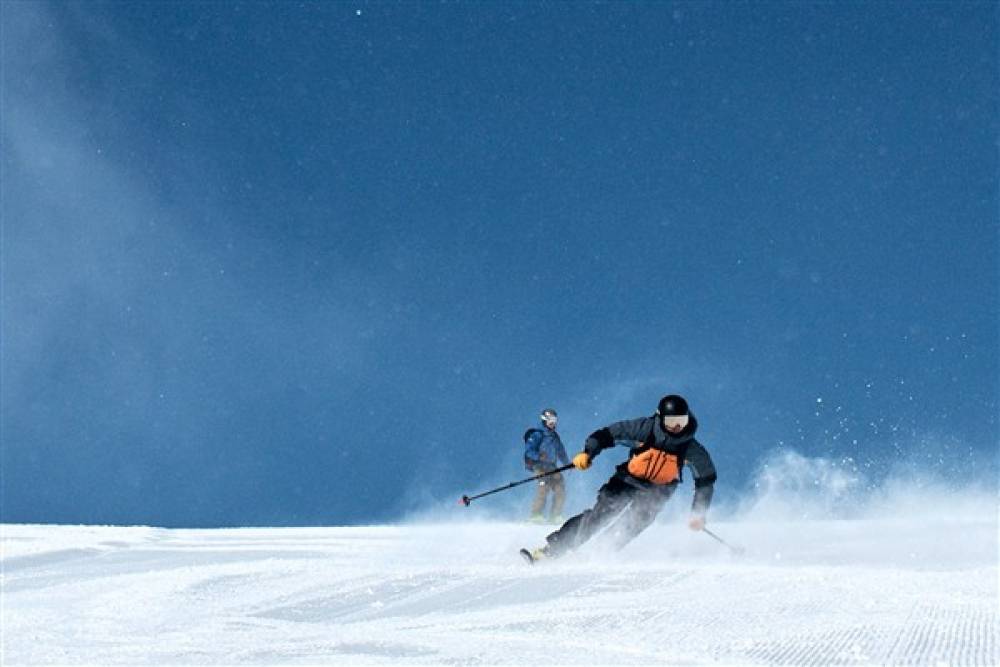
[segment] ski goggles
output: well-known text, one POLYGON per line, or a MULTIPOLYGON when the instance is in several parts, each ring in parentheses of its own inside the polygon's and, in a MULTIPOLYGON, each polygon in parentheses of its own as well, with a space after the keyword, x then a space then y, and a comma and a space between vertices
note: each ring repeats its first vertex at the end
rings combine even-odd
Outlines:
POLYGON ((543 413, 541 416, 542 421, 547 424, 555 424, 558 422, 558 418, 556 415, 549 413, 543 413))
POLYGON ((689 424, 689 415, 665 415, 662 417, 665 428, 678 428, 676 427, 684 428, 689 424))

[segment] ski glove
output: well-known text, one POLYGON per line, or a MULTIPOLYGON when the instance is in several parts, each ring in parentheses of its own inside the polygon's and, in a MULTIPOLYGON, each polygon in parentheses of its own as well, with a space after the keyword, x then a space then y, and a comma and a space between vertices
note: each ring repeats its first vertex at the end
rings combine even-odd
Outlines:
POLYGON ((575 467, 580 470, 585 470, 589 468, 591 464, 591 458, 589 454, 585 452, 581 452, 574 456, 572 462, 575 467))

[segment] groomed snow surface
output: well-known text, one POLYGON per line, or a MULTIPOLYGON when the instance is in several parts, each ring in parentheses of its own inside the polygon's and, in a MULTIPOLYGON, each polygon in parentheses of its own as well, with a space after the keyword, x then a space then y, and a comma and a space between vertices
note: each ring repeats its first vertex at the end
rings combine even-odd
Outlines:
POLYGON ((692 533, 679 520, 661 520, 621 552, 609 552, 598 542, 561 561, 528 567, 517 555, 518 547, 540 545, 549 527, 494 521, 362 527, 177 530, 146 528, 2 525, 2 664, 461 664, 543 665, 750 664, 905 664, 1000 665, 998 621, 997 512, 995 503, 981 512, 847 520, 712 522, 709 527, 747 552, 737 557, 704 534, 692 533))

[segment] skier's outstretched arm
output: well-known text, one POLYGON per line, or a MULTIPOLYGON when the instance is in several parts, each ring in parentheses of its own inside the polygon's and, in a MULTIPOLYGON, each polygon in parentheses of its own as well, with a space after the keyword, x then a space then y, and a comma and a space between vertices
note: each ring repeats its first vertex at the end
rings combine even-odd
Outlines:
POLYGON ((705 525, 705 517, 711 503, 714 492, 714 484, 717 479, 716 469, 708 452, 699 442, 693 441, 687 451, 686 463, 691 470, 694 477, 695 489, 689 525, 694 530, 702 530, 705 525))
POLYGON ((585 442, 584 450, 592 459, 601 451, 614 446, 616 441, 640 441, 650 430, 649 417, 615 422, 592 433, 585 442))
POLYGON ((589 435, 585 442, 584 449, 573 457, 573 464, 579 469, 584 470, 590 467, 593 459, 603 450, 614 446, 616 441, 634 441, 639 440, 650 430, 649 417, 617 422, 597 430, 589 435))

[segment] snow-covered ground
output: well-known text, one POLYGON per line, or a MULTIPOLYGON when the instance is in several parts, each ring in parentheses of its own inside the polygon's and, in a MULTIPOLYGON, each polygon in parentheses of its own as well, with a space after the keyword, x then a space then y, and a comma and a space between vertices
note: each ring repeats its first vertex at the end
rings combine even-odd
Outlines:
POLYGON ((674 521, 660 521, 619 554, 607 553, 598 543, 563 561, 528 567, 517 555, 518 546, 540 544, 547 527, 497 522, 330 528, 177 530, 142 528, 2 525, 2 664, 199 664, 234 663, 540 665, 563 664, 1000 664, 998 606, 997 519, 995 506, 981 514, 880 519, 712 523, 718 534, 748 550, 739 558, 705 535, 691 532, 674 521))

